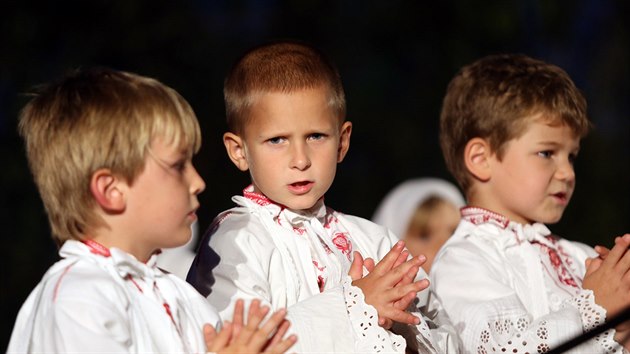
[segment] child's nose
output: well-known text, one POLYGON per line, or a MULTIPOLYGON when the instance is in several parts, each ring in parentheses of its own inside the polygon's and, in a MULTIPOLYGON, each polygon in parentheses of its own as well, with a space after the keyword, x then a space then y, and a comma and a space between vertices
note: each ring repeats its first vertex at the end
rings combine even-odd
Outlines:
POLYGON ((304 170, 311 166, 311 163, 307 149, 307 147, 302 144, 295 144, 292 150, 292 154, 290 164, 291 162, 291 168, 295 168, 299 170, 304 170))
POLYGON ((575 173, 574 168, 572 163, 568 161, 564 161, 566 162, 561 163, 556 172, 556 177, 561 180, 571 181, 570 182, 575 180, 575 173))
POLYGON ((199 194, 203 191, 204 191, 206 186, 204 181, 198 173, 196 169, 193 166, 192 171, 192 173, 190 186, 190 190, 193 195, 195 195, 199 194))

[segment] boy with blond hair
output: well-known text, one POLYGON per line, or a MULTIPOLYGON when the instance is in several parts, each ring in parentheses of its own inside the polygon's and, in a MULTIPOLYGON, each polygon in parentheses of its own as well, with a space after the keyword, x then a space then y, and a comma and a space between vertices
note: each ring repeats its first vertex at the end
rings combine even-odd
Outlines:
MULTIPOLYGON (((440 300, 455 326, 461 329, 462 340, 467 352, 543 353, 574 337, 601 324, 630 305, 630 277, 624 276, 630 268, 630 234, 617 238, 613 250, 602 259, 592 247, 553 235, 544 224, 559 222, 575 188, 574 162, 578 155, 581 139, 589 130, 585 99, 567 74, 559 67, 522 55, 490 55, 462 68, 449 84, 442 108, 440 140, 447 166, 465 192, 468 206, 461 209, 462 218, 458 228, 439 253, 431 271, 432 290, 440 300)), ((604 332, 575 350, 584 353, 620 352, 619 341, 627 335, 627 328, 618 325, 617 329, 604 332)))
POLYGON ((228 129, 223 138, 228 156, 240 171, 249 171, 252 184, 232 199, 237 206, 219 215, 205 236, 187 278, 224 316, 230 312, 235 298, 259 298, 274 309, 286 307, 300 341, 296 350, 300 352, 404 352, 407 346, 422 353, 456 351, 457 337, 446 325, 438 328, 415 306, 407 313, 406 308, 427 285, 426 274, 419 269, 424 257, 409 258, 402 243, 388 230, 367 220, 337 212, 324 204, 324 196, 333 182, 337 164, 343 160, 349 148, 352 124, 345 120, 345 95, 337 69, 317 50, 306 44, 293 42, 277 42, 254 48, 239 59, 227 76, 224 88, 228 129), (365 261, 366 275, 361 271, 365 261), (406 335, 406 340, 394 332, 406 335))
POLYGON ((283 322, 284 312, 280 311, 263 324, 262 320, 269 310, 256 302, 250 308, 248 325, 243 324, 243 302, 236 304, 234 325, 227 323, 219 335, 213 329, 221 324, 218 314, 188 283, 156 267, 156 257, 161 249, 185 244, 191 236, 191 224, 196 220, 197 196, 206 186, 192 164, 192 156, 199 150, 201 143, 200 129, 192 108, 177 92, 155 80, 130 73, 101 68, 74 71, 59 81, 43 87, 25 107, 20 115, 19 130, 25 141, 28 161, 47 213, 54 240, 60 247, 61 259, 50 268, 22 306, 15 324, 7 352, 179 352, 259 352, 267 343, 271 352, 284 352, 295 340, 295 336, 282 340, 278 335, 268 344, 266 338, 278 328, 281 337, 289 323, 283 322))

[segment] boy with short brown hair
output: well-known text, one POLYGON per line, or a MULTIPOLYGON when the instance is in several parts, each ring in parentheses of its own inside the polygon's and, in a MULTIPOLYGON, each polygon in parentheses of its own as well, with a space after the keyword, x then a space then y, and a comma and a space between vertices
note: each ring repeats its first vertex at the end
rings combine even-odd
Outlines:
MULTIPOLYGON (((462 219, 456 231, 439 253, 431 271, 432 288, 456 326, 462 326, 462 339, 467 351, 476 353, 503 352, 515 353, 544 352, 600 324, 630 304, 629 283, 622 277, 630 269, 630 253, 625 252, 630 242, 630 235, 618 238, 610 256, 596 260, 598 253, 591 247, 554 236, 544 224, 559 222, 575 188, 574 162, 579 152, 581 138, 585 136, 590 126, 587 116, 585 99, 567 74, 559 67, 522 55, 505 54, 484 57, 462 68, 449 84, 443 105, 440 121, 440 140, 447 166, 465 192, 468 206, 461 209, 462 219)), ((620 351, 618 342, 625 334, 611 330, 577 348, 580 353, 620 351)))
POLYGON ((349 148, 352 124, 345 120, 345 100, 340 78, 336 69, 317 49, 303 43, 277 42, 254 48, 237 61, 225 81, 225 98, 229 131, 224 134, 224 142, 229 158, 242 171, 249 171, 252 184, 232 200, 238 205, 219 215, 205 237, 187 279, 223 314, 230 312, 234 297, 247 299, 258 297, 273 308, 287 307, 295 331, 300 337, 297 352, 404 352, 407 347, 424 352, 452 352, 457 350, 457 334, 446 325, 436 329, 428 316, 415 306, 407 313, 407 306, 428 284, 420 267, 425 257, 416 257, 406 261, 408 253, 390 231, 365 219, 340 213, 324 205, 324 196, 333 182, 337 164, 343 160, 349 148), (367 258, 369 274, 362 274, 363 257, 367 258), (380 262, 375 267, 370 259, 380 262), (407 341, 397 334, 406 334, 407 341), (391 331, 391 321, 397 322, 391 331))

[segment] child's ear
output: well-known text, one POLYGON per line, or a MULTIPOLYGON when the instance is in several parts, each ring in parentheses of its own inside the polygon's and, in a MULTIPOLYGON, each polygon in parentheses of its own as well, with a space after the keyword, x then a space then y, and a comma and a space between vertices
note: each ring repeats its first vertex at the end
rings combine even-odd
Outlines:
POLYGON ((117 213, 124 211, 126 206, 126 202, 124 192, 126 183, 116 176, 108 169, 100 169, 93 173, 90 183, 90 190, 98 205, 104 210, 108 212, 117 213))
POLYGON ((490 179, 490 159, 492 152, 489 144, 485 139, 479 138, 473 138, 465 145, 464 156, 465 165, 469 172, 477 179, 484 182, 490 179))
POLYGON ((223 141, 228 155, 231 160, 236 166, 239 170, 244 171, 248 171, 248 164, 245 149, 244 143, 240 136, 230 132, 226 132, 223 136, 223 141))
POLYGON ((340 129, 340 138, 338 150, 338 154, 337 159, 338 159, 338 163, 342 162, 346 155, 349 149, 350 144, 350 140, 352 129, 352 123, 347 121, 343 123, 340 129))

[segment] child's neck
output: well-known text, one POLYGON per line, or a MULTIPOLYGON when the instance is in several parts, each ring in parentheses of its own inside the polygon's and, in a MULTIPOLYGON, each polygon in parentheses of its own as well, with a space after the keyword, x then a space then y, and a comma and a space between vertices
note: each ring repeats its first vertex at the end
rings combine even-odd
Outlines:
POLYGON ((135 257, 139 262, 147 262, 149 259, 157 250, 144 247, 136 242, 130 237, 125 237, 122 234, 114 235, 112 233, 99 231, 94 232, 92 235, 86 235, 84 239, 89 239, 99 244, 108 249, 115 248, 119 249, 135 257))

